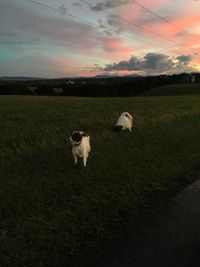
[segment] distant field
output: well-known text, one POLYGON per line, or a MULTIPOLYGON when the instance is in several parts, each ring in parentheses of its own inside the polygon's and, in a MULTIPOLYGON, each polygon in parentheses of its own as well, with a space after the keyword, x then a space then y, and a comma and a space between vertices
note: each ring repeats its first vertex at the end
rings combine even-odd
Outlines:
POLYGON ((141 222, 143 214, 149 212, 167 197, 171 195, 182 186, 190 181, 192 172, 199 166, 200 156, 200 96, 190 96, 164 97, 112 98, 25 97, 17 96, 0 96, 0 203, 0 266, 41 267, 61 266, 74 267, 87 266, 108 245, 109 241, 119 237, 130 223, 134 225, 141 222), (91 143, 92 149, 86 169, 81 166, 74 167, 68 137, 72 131, 77 129, 87 131, 91 136, 91 143), (135 115, 135 125, 133 133, 126 132, 118 134, 113 132, 112 127, 121 111, 127 111, 135 115))
POLYGON ((175 84, 163 86, 157 87, 146 91, 141 95, 144 96, 167 96, 186 95, 200 95, 200 83, 195 83, 193 84, 175 84))

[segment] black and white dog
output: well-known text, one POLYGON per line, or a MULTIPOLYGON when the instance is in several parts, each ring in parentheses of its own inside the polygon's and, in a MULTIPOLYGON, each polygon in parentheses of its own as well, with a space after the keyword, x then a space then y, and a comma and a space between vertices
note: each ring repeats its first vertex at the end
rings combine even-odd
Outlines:
POLYGON ((78 161, 78 158, 83 158, 83 165, 86 166, 87 159, 91 150, 90 141, 90 136, 87 134, 81 131, 74 131, 69 139, 72 145, 72 152, 75 162, 76 165, 78 161))
POLYGON ((115 131, 120 131, 128 129, 131 133, 132 129, 133 123, 133 118, 131 114, 127 112, 123 112, 119 117, 115 126, 115 131))

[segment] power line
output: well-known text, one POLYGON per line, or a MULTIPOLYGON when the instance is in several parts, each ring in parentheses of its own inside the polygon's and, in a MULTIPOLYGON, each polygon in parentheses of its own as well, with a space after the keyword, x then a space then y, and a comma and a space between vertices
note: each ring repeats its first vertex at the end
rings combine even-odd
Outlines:
MULTIPOLYGON (((77 16, 72 15, 72 14, 65 11, 64 10, 63 14, 71 17, 78 20, 83 21, 88 24, 92 24, 95 26, 99 26, 99 24, 93 23, 90 22, 89 20, 77 17, 77 16)), ((60 13, 61 11, 60 9, 52 7, 48 5, 32 0, 29 0, 29 1, 41 6, 45 7, 52 10, 60 13)))
MULTIPOLYGON (((93 26, 96 27, 105 29, 109 32, 116 34, 117 33, 112 30, 108 29, 108 27, 107 27, 103 25, 103 26, 94 22, 92 22, 86 19, 81 18, 65 11, 63 14, 68 16, 74 19, 76 19, 83 22, 93 26)), ((170 52, 177 53, 177 51, 172 50, 161 47, 149 42, 147 42, 138 38, 125 34, 120 32, 119 34, 128 38, 130 38, 136 40, 140 42, 145 43, 154 47, 156 47, 170 52)), ((60 13, 61 10, 57 8, 52 7, 48 5, 38 2, 34 0, 28 0, 31 2, 44 7, 57 12, 60 13)))
POLYGON ((135 23, 130 21, 130 20, 125 19, 119 16, 107 11, 100 7, 96 6, 92 4, 87 1, 83 0, 78 0, 81 1, 83 3, 84 3, 93 8, 95 7, 95 8, 100 10, 101 11, 118 19, 134 26, 142 30, 152 34, 158 37, 174 43, 182 46, 184 44, 175 41, 171 39, 159 34, 145 28, 135 23))
POLYGON ((137 0, 131 0, 133 3, 147 11, 157 17, 161 20, 171 25, 179 30, 181 30, 181 31, 194 37, 193 34, 190 33, 184 29, 179 27, 173 23, 169 20, 161 16, 152 10, 136 1, 137 0))

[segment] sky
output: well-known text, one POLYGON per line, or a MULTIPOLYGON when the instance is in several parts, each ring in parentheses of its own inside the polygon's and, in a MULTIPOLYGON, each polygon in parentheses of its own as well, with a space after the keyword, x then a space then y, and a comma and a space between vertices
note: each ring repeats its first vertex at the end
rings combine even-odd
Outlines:
POLYGON ((96 0, 0 0, 0 76, 29 76, 51 78, 83 76, 87 77, 104 74, 109 75, 130 75, 134 74, 149 75, 172 74, 186 72, 200 72, 200 0, 96 0))

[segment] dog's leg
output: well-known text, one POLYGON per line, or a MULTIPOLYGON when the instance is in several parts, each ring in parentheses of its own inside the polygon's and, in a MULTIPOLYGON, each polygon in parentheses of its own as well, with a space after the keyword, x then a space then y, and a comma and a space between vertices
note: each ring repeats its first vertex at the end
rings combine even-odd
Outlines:
POLYGON ((76 154, 73 152, 74 160, 74 164, 76 165, 78 161, 77 158, 76 154))
POLYGON ((85 154, 83 157, 83 164, 85 168, 86 166, 87 158, 85 154))
POLYGON ((76 165, 78 161, 77 162, 77 158, 78 157, 74 156, 74 160, 75 160, 74 164, 76 165))

